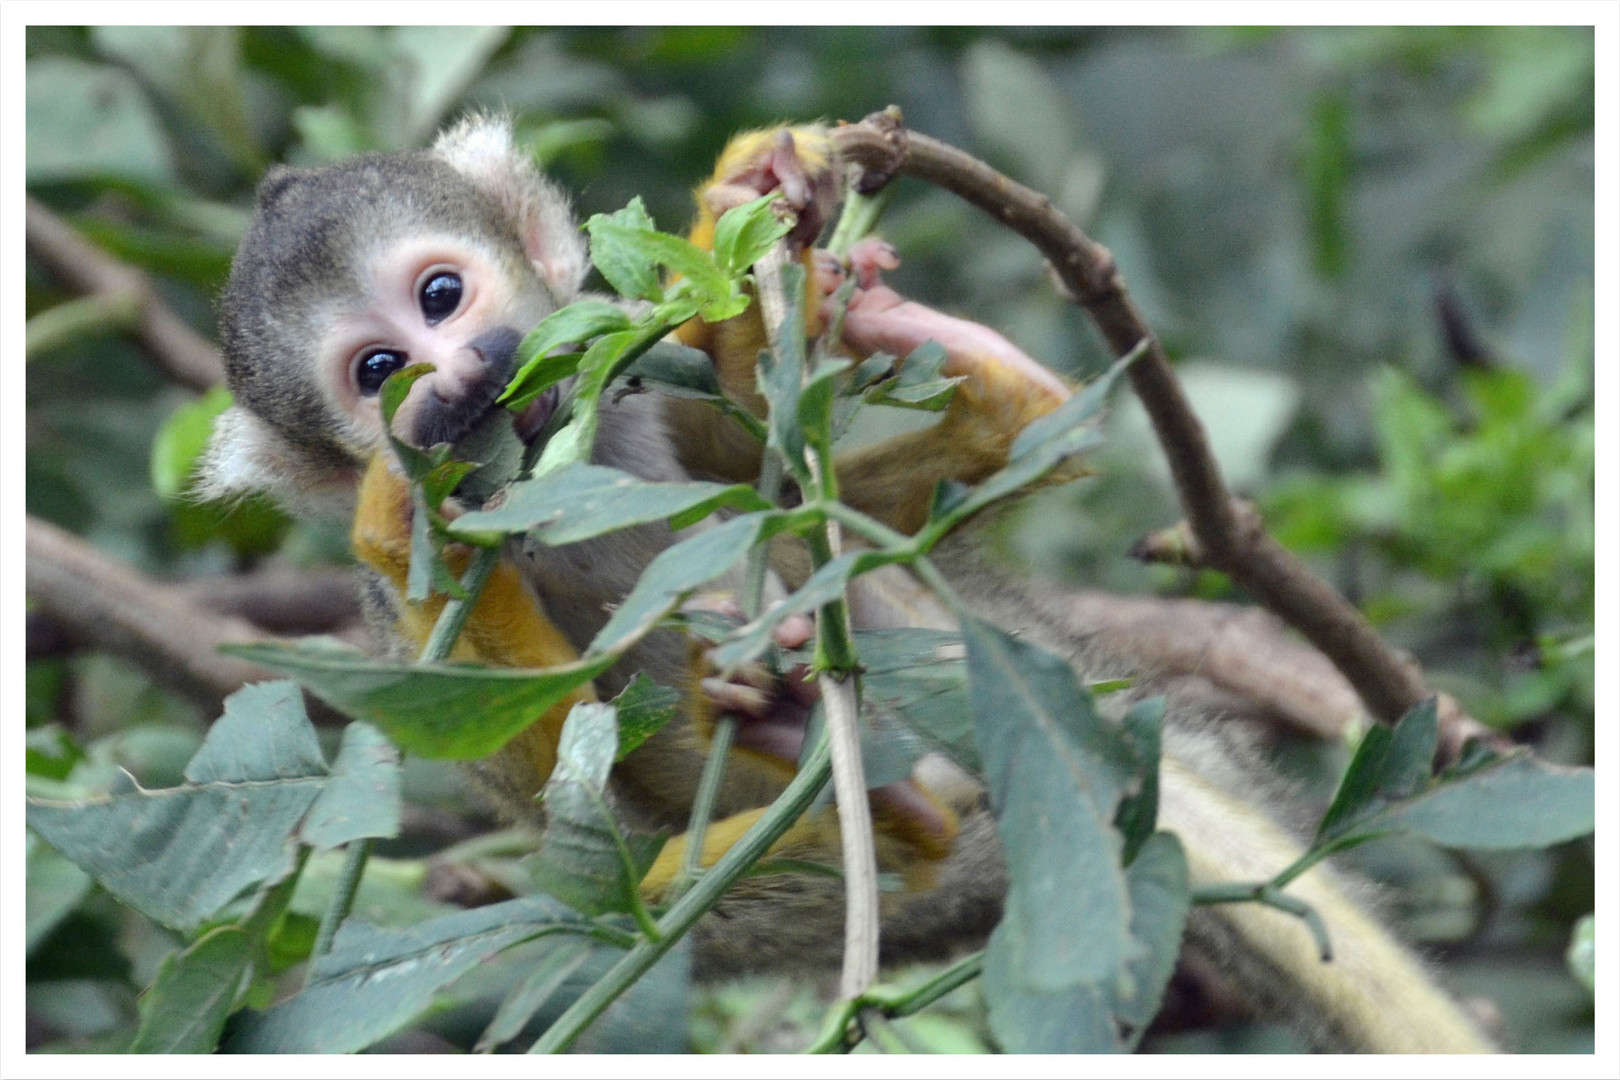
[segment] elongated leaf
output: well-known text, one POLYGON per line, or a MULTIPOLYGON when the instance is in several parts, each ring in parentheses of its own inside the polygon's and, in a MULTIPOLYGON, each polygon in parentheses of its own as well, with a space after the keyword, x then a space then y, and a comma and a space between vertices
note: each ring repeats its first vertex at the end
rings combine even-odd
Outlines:
POLYGON ((770 350, 760 355, 757 370, 758 387, 769 403, 769 445, 782 455, 787 468, 803 485, 809 482, 803 457, 805 442, 797 420, 805 370, 803 298, 803 268, 794 262, 783 267, 781 277, 785 306, 785 315, 779 336, 770 350))
POLYGON ((719 576, 744 557, 750 547, 785 527, 785 515, 761 512, 742 515, 692 535, 662 552, 648 566, 638 583, 591 643, 587 655, 606 654, 625 648, 628 641, 635 641, 682 601, 692 591, 719 576))
POLYGON ((490 755, 578 687, 596 677, 614 662, 617 654, 603 654, 568 665, 542 670, 480 668, 453 664, 418 665, 369 659, 357 650, 332 642, 311 641, 297 644, 276 643, 233 647, 225 650, 291 676, 340 712, 377 725, 406 752, 423 756, 470 760, 490 755))
POLYGON ((1068 459, 1101 442, 1100 415, 1107 394, 1119 376, 1140 353, 1135 349, 1080 392, 1051 413, 1027 426, 1014 441, 1008 464, 975 487, 937 506, 932 512, 941 527, 954 525, 994 502, 1021 490, 1068 459))
POLYGON ((526 862, 533 877, 544 890, 586 915, 632 911, 636 902, 636 888, 662 843, 662 838, 627 838, 620 832, 606 793, 608 775, 618 750, 616 710, 607 704, 577 704, 570 713, 559 740, 557 763, 543 791, 548 821, 537 853, 526 862))
POLYGON ((1592 769, 1562 767, 1538 760, 1528 750, 1499 757, 1459 778, 1443 777, 1411 797, 1389 807, 1387 821, 1443 845, 1467 848, 1508 848, 1545 846, 1591 833, 1595 826, 1595 775, 1592 769))
POLYGON ((1039 992, 1065 991, 1085 983, 1108 986, 1121 965, 1137 951, 1129 936, 1129 904, 1121 857, 1122 840, 1112 824, 1121 797, 1140 785, 1136 756, 1120 731, 1104 723, 1070 667, 1060 659, 975 618, 963 622, 976 731, 1008 864, 1006 912, 996 937, 1023 985, 1039 992))
POLYGON ((579 917, 551 898, 535 895, 434 919, 400 931, 385 931, 351 919, 338 932, 331 953, 314 961, 310 982, 301 993, 261 1014, 247 1016, 224 1047, 232 1053, 343 1053, 359 1051, 405 1026, 431 1004, 435 994, 453 980, 505 948, 545 933, 580 932, 587 928, 579 917))
POLYGON ((599 422, 599 398, 617 363, 646 339, 647 331, 643 329, 630 329, 600 336, 579 360, 579 377, 573 388, 571 417, 565 427, 548 439, 535 471, 544 474, 571 463, 588 461, 599 422))
POLYGON ((908 355, 894 377, 885 379, 865 391, 863 397, 867 403, 930 411, 941 411, 950 403, 956 386, 963 381, 963 377, 942 377, 940 372, 949 356, 945 349, 938 341, 928 340, 908 355))
POLYGON ((678 714, 682 701, 682 694, 673 688, 661 685, 639 672, 611 703, 617 711, 618 731, 618 748, 616 760, 620 760, 663 727, 678 714))
POLYGON ((116 896, 161 923, 184 930, 194 928, 242 892, 260 883, 278 881, 293 869, 301 825, 327 782, 327 770, 295 686, 287 682, 247 686, 226 700, 226 710, 188 766, 184 786, 151 792, 131 781, 109 796, 68 804, 29 800, 28 825, 116 896))
POLYGON ((895 562, 899 556, 879 551, 862 550, 838 556, 817 569, 805 583, 789 597, 741 629, 735 637, 711 651, 711 660, 724 673, 762 654, 771 643, 774 631, 781 622, 792 615, 816 610, 841 596, 850 579, 868 570, 895 562))
POLYGON ((587 299, 574 302, 547 317, 524 337, 518 349, 520 368, 499 400, 503 403, 522 396, 535 394, 573 373, 576 364, 551 355, 561 347, 578 346, 574 351, 582 352, 590 340, 600 335, 629 329, 632 321, 624 310, 606 301, 587 299))
POLYGON ((130 1053, 212 1053, 241 990, 252 960, 253 938, 237 926, 221 926, 209 932, 187 948, 164 959, 155 980, 140 1002, 141 1020, 130 1053))
POLYGON ((711 483, 654 483, 606 466, 575 463, 513 485, 503 505, 497 509, 471 512, 450 523, 451 532, 462 537, 535 531, 541 541, 553 545, 571 543, 633 525, 679 517, 682 523, 692 523, 723 507, 745 510, 770 510, 770 505, 749 486, 711 483))
POLYGON ((1141 950, 1125 964, 1124 977, 1115 981, 1111 1009, 1126 1028, 1126 1048, 1135 1047, 1160 1007, 1165 989, 1173 973, 1189 908, 1189 891, 1186 860, 1178 839, 1169 832, 1156 832, 1144 842, 1126 874, 1131 906, 1131 937, 1141 950))
POLYGON ((1436 703, 1432 699, 1412 708, 1393 729, 1373 728, 1367 732, 1318 831, 1316 843, 1344 847, 1390 832, 1410 830, 1448 847, 1504 848, 1544 846, 1583 835, 1595 828, 1595 778, 1591 769, 1561 767, 1541 761, 1525 750, 1500 756, 1477 746, 1470 757, 1436 778, 1428 776, 1438 737, 1436 703))
POLYGON ((660 341, 635 361, 624 373, 627 379, 637 379, 656 383, 666 392, 679 397, 691 397, 708 400, 725 400, 711 356, 701 350, 669 341, 660 341))
POLYGON ((992 933, 986 952, 983 979, 991 1030, 1002 1049, 1012 1053, 1112 1053, 1121 1050, 1108 996, 1093 982, 1052 990, 1035 989, 1023 976, 1014 957, 1018 950, 1007 941, 1015 934, 1004 923, 992 933))
POLYGON ((1438 738, 1437 702, 1432 698, 1414 707, 1392 729, 1379 726, 1371 727, 1363 736, 1318 830, 1318 840, 1330 840, 1346 834, 1357 822, 1378 811, 1383 801, 1411 793, 1429 776, 1438 738))
POLYGON ((1130 934, 1134 952, 1110 979, 1053 990, 1036 987, 1015 964, 1001 927, 993 935, 986 957, 984 978, 992 1029, 1004 1050, 1022 1053, 1116 1053, 1135 1047, 1158 1009, 1175 966, 1188 908, 1187 866, 1178 841, 1172 834, 1160 832, 1151 837, 1127 873, 1131 912, 1130 934))

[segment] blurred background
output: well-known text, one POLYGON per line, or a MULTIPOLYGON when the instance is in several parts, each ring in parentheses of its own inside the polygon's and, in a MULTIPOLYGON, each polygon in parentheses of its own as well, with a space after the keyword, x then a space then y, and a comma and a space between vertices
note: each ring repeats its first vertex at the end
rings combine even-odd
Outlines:
MULTIPOLYGON (((466 108, 508 109, 543 164, 574 193, 581 218, 642 196, 660 227, 678 232, 690 214, 690 194, 732 132, 783 120, 852 119, 897 103, 910 127, 961 146, 1042 192, 1114 252, 1131 292, 1171 351, 1233 487, 1259 502, 1275 534, 1336 584, 1473 714, 1559 762, 1590 762, 1593 724, 1593 34, 1586 28, 1219 29, 635 28, 29 28, 27 40, 27 174, 30 193, 110 257, 142 269, 172 311, 210 337, 213 305, 264 168, 422 145, 466 108)), ((76 293, 31 255, 28 274, 27 509, 163 581, 344 560, 344 538, 250 504, 232 513, 177 498, 218 398, 200 407, 121 330, 123 316, 48 317, 76 293)), ((1394 842, 1363 848, 1362 868, 1389 884, 1392 916, 1443 963, 1455 985, 1493 1001, 1510 1044, 1525 1051, 1591 1051, 1591 995, 1564 958, 1575 922, 1592 909, 1591 839, 1548 851, 1481 855, 1394 842)), ((890 279, 903 293, 999 328, 1033 355, 1075 379, 1099 371, 1108 357, 1080 311, 1057 298, 1033 249, 946 194, 902 181, 881 227, 906 260, 890 279)), ((120 763, 150 784, 172 783, 211 716, 130 665, 30 625, 27 691, 30 772, 78 782, 120 763)), ((1141 564, 1125 557, 1135 539, 1180 517, 1144 419, 1122 399, 1094 479, 1038 496, 1004 535, 1005 554, 1040 575, 1086 587, 1243 601, 1222 576, 1141 564)), ((30 891, 30 1042, 60 1048, 116 1047, 139 989, 172 941, 71 880, 47 850, 29 851, 43 921, 30 891)), ((706 1050, 791 1048, 820 1020, 813 990, 766 980, 701 995, 685 1044, 706 1050)), ((971 986, 939 1012, 905 1021, 918 1044, 941 1050, 982 1048, 971 986)), ((1259 1025, 1234 1023, 1149 1037, 1157 1050, 1288 1049, 1286 1036, 1259 1025)), ((373 919, 420 917, 421 853, 400 849, 394 880, 369 881, 373 919)), ((410 795, 428 812, 471 814, 451 772, 418 762, 410 795)), ((1307 794, 1330 783, 1342 746, 1278 746, 1307 794)), ((448 1019, 419 1037, 457 1043, 448 1019)))

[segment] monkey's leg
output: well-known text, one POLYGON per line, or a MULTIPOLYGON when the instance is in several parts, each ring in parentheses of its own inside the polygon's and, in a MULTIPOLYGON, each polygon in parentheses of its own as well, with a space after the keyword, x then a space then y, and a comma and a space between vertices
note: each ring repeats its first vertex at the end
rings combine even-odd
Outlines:
MULTIPOLYGON (((700 676, 709 667, 705 653, 693 650, 695 683, 687 697, 692 727, 707 739, 722 713, 735 720, 735 736, 728 769, 748 769, 772 775, 782 787, 791 779, 802 750, 818 691, 805 665, 798 665, 777 678, 762 664, 748 665, 727 679, 700 676)), ((904 875, 910 888, 920 889, 932 884, 932 865, 948 856, 958 829, 956 813, 916 781, 908 778, 869 791, 882 868, 904 875)), ((772 857, 836 864, 841 852, 838 824, 830 809, 810 812, 772 848, 772 857)), ((699 865, 707 867, 723 855, 764 812, 755 808, 719 820, 706 830, 699 865)), ((668 843, 643 884, 643 891, 652 898, 660 896, 672 881, 685 856, 687 839, 683 834, 668 843)), ((775 632, 777 646, 798 649, 813 637, 814 624, 804 616, 786 619, 775 632)), ((688 605, 740 617, 742 612, 725 597, 704 597, 688 605)))

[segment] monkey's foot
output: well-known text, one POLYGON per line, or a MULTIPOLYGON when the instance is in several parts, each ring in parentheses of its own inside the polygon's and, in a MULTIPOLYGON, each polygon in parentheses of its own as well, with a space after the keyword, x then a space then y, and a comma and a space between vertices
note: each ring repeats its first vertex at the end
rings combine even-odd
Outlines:
MULTIPOLYGON (((742 667, 728 679, 711 677, 701 680, 701 689, 717 712, 736 718, 735 747, 771 758, 791 769, 795 767, 802 753, 811 712, 820 695, 806 665, 797 665, 779 677, 771 674, 761 663, 742 667)), ((869 795, 875 819, 884 831, 899 836, 921 849, 930 858, 944 857, 956 832, 955 816, 935 800, 919 784, 908 778, 870 789, 869 795)), ((783 620, 774 633, 776 646, 798 650, 814 636, 814 624, 808 617, 796 615, 783 620)), ((706 598, 689 605, 740 618, 743 614, 734 602, 724 598, 706 598)))

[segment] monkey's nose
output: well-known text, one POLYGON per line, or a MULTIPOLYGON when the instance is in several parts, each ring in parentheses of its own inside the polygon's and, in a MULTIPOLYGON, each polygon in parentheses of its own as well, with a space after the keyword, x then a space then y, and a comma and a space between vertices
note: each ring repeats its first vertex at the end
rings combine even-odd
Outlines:
POLYGON ((515 354, 524 336, 515 329, 507 326, 495 326, 484 331, 469 341, 467 347, 478 355, 487 367, 491 377, 508 378, 511 373, 515 354))

